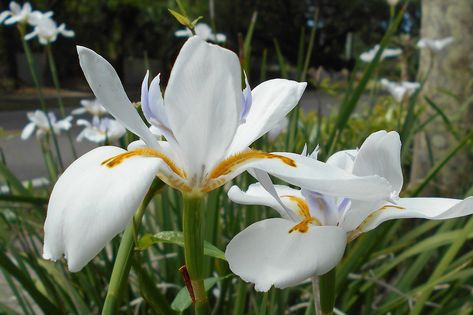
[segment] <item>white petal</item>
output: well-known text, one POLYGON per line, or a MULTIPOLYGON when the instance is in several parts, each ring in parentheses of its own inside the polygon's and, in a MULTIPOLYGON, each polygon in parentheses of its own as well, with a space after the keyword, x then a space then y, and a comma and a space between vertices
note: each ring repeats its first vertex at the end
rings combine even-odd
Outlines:
MULTIPOLYGON (((237 186, 232 186, 228 192, 228 196, 232 201, 240 204, 249 205, 261 205, 270 207, 276 210, 282 217, 286 219, 290 219, 286 211, 272 195, 268 192, 263 187, 260 183, 256 183, 249 186, 246 192, 244 192, 237 186)), ((282 185, 274 185, 275 189, 278 196, 294 196, 302 198, 301 191, 282 185)), ((287 208, 292 208, 292 203, 287 199, 283 198, 281 200, 287 208)))
POLYGON ((241 84, 241 71, 238 57, 235 53, 215 45, 209 44, 195 36, 186 41, 178 56, 171 73, 170 79, 165 92, 164 99, 170 125, 174 135, 181 148, 182 152, 193 172, 201 173, 203 168, 208 167, 224 157, 226 151, 234 136, 239 120, 242 101, 241 84))
POLYGON ((256 291, 268 291, 272 285, 278 288, 284 288, 296 285, 308 278, 315 275, 321 275, 331 270, 342 258, 346 244, 346 233, 341 229, 334 226, 311 226, 306 233, 295 232, 287 233, 295 225, 293 221, 277 218, 260 221, 254 223, 234 237, 228 245, 225 254, 231 270, 245 281, 255 283, 256 291))
POLYGON ((45 236, 43 254, 44 259, 58 260, 64 254, 67 259, 69 270, 74 272, 82 269, 105 245, 110 240, 124 229, 143 198, 162 163, 160 159, 140 157, 134 157, 126 159, 120 164, 112 168, 102 166, 100 162, 127 151, 117 147, 99 147, 85 154, 68 167, 55 185, 50 198, 46 221, 44 226, 45 236))
POLYGON ((326 163, 337 167, 351 173, 353 170, 354 161, 356 156, 358 152, 358 150, 342 150, 344 151, 339 151, 330 156, 326 163))
POLYGON ((4 11, 0 13, 0 24, 2 24, 7 17, 11 16, 11 12, 7 11, 4 11))
POLYGON ((388 133, 385 131, 379 131, 370 135, 364 142, 360 148, 354 162, 353 170, 353 174, 361 176, 377 175, 386 179, 391 184, 396 195, 400 193, 403 183, 403 178, 400 157, 401 143, 398 133, 393 131, 388 133))
POLYGON ((396 205, 406 209, 387 208, 374 214, 363 227, 364 232, 374 229, 383 222, 394 219, 407 218, 420 218, 436 220, 450 219, 469 215, 473 214, 473 197, 469 197, 463 200, 444 198, 400 198, 396 205))
POLYGON ((296 166, 292 166, 284 162, 277 158, 271 158, 255 159, 244 164, 237 168, 225 178, 229 180, 250 168, 260 169, 289 183, 308 190, 332 196, 338 196, 360 200, 372 200, 387 199, 391 196, 392 189, 391 185, 383 178, 376 175, 370 176, 356 176, 341 169, 308 157, 304 157, 297 154, 282 152, 274 152, 273 154, 287 157, 293 161, 296 166))
POLYGON ((99 101, 120 123, 128 129, 142 138, 149 146, 159 150, 159 147, 156 142, 154 137, 144 123, 128 98, 124 90, 120 80, 115 70, 110 63, 93 51, 87 48, 81 46, 77 46, 81 67, 92 90, 99 101))
POLYGON ((24 140, 28 139, 34 131, 36 126, 35 123, 31 122, 27 124, 22 131, 21 135, 21 139, 24 140))
POLYGON ((307 83, 301 83, 294 81, 282 79, 273 79, 262 83, 252 90, 252 104, 250 108, 245 122, 238 127, 235 137, 230 150, 231 153, 239 152, 259 138, 281 122, 284 117, 296 106, 306 87, 307 83))

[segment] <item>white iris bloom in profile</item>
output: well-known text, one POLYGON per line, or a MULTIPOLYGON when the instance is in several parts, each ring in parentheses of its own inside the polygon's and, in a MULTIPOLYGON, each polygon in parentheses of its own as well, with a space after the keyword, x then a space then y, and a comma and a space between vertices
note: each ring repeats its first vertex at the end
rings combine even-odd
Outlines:
POLYGON ((23 6, 19 5, 16 1, 11 1, 9 5, 9 10, 6 10, 0 13, 0 24, 11 25, 18 23, 27 23, 33 25, 39 15, 43 14, 38 11, 33 11, 30 3, 28 2, 24 3, 23 6))
POLYGON ((30 40, 33 38, 37 37, 41 45, 47 45, 56 41, 58 35, 61 35, 65 37, 74 37, 75 35, 74 31, 70 30, 67 30, 65 24, 63 23, 57 27, 57 23, 52 19, 52 13, 44 13, 46 14, 41 14, 35 17, 33 24, 34 24, 34 29, 32 32, 25 35, 25 40, 30 40))
POLYGON ((73 116, 74 115, 79 115, 83 114, 88 113, 94 117, 100 117, 108 113, 107 112, 107 111, 103 105, 96 99, 88 100, 89 99, 84 99, 79 102, 82 107, 75 109, 71 112, 73 116))
POLYGON ((281 133, 283 133, 287 132, 287 130, 289 123, 289 119, 286 117, 275 126, 270 130, 268 132, 268 140, 272 142, 274 142, 278 137, 281 133))
MULTIPOLYGON (((36 135, 39 139, 50 132, 50 127, 46 113, 40 110, 35 110, 37 111, 27 113, 28 120, 30 121, 24 128, 21 134, 21 139, 26 141, 36 130, 36 135)), ((69 116, 61 120, 58 120, 53 112, 49 112, 48 114, 54 134, 59 134, 63 131, 69 130, 72 125, 71 123, 73 118, 69 116)))
MULTIPOLYGON (((197 23, 194 28, 195 34, 205 40, 210 41, 217 43, 224 43, 226 40, 226 35, 222 33, 218 33, 214 34, 210 26, 204 23, 197 23)), ((175 36, 178 37, 192 37, 193 35, 191 31, 189 29, 185 28, 186 29, 182 29, 175 32, 175 36)))
POLYGON ((380 80, 381 85, 390 93, 397 102, 401 102, 412 95, 416 90, 420 88, 420 83, 416 82, 403 81, 399 83, 390 81, 384 78, 380 80))
POLYGON ((66 256, 70 271, 78 271, 88 263, 105 245, 110 240, 124 229, 156 176, 169 185, 187 195, 202 195, 220 186, 249 169, 262 170, 293 184, 332 195, 362 196, 365 200, 387 197, 390 192, 390 184, 378 176, 361 178, 320 162, 295 154, 250 150, 249 146, 285 117, 298 102, 307 84, 283 79, 275 79, 264 82, 251 91, 249 85, 242 93, 241 80, 241 67, 237 55, 231 51, 209 43, 196 36, 186 40, 175 62, 163 98, 159 85, 159 75, 148 84, 148 73, 143 81, 141 100, 144 115, 150 124, 164 135, 167 141, 159 141, 144 122, 127 96, 115 70, 106 60, 90 49, 78 46, 78 51, 81 67, 90 86, 99 101, 122 125, 142 139, 131 144, 127 150, 111 146, 99 147, 87 153, 71 164, 57 182, 51 194, 44 230, 45 234, 43 258, 55 260, 66 256), (333 185, 333 179, 345 178, 341 184, 333 185))
POLYGON ((418 41, 417 46, 417 47, 422 49, 425 48, 430 50, 435 53, 438 53, 442 51, 454 42, 454 38, 452 37, 448 37, 440 39, 435 39, 423 38, 418 41))
POLYGON ((231 200, 240 204, 269 206, 276 210, 282 217, 262 220, 251 225, 234 237, 227 246, 225 255, 231 270, 244 280, 255 284, 255 290, 266 291, 273 285, 278 288, 284 288, 296 285, 310 277, 324 274, 336 266, 342 257, 347 243, 355 238, 361 233, 371 230, 387 220, 406 218, 420 218, 440 220, 473 214, 473 196, 464 200, 441 198, 400 198, 399 194, 403 184, 400 156, 401 145, 398 133, 381 131, 370 135, 358 150, 350 150, 337 152, 328 159, 328 164, 360 176, 370 176, 377 175, 387 180, 391 185, 392 189, 390 201, 383 199, 364 201, 355 198, 332 197, 322 193, 306 189, 297 189, 281 185, 272 186, 271 180, 251 185, 246 192, 241 191, 237 186, 233 186, 228 193, 231 200))
MULTIPOLYGON (((381 60, 387 59, 388 58, 392 58, 399 57, 402 53, 402 49, 396 48, 385 48, 382 53, 380 59, 381 60)), ((377 45, 373 48, 363 53, 360 56, 360 58, 363 62, 368 63, 372 62, 380 47, 381 46, 377 45)))
POLYGON ((98 144, 102 144, 107 141, 111 143, 115 142, 122 137, 126 133, 126 129, 117 121, 106 117, 101 119, 95 116, 91 122, 83 119, 77 119, 77 125, 85 127, 79 134, 76 139, 79 143, 84 139, 98 144))

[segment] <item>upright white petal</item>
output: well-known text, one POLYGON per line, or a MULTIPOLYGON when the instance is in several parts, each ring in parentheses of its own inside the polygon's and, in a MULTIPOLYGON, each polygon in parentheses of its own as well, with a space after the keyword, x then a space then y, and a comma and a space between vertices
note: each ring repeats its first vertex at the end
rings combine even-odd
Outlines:
POLYGON ((262 83, 252 90, 252 104, 246 117, 246 122, 239 125, 233 142, 230 151, 232 153, 238 152, 250 145, 256 140, 266 133, 279 123, 298 103, 306 87, 307 83, 281 79, 273 79, 262 83))
POLYGON ((303 233, 297 232, 287 233, 296 223, 285 219, 273 218, 254 223, 234 237, 228 245, 225 254, 231 270, 245 281, 255 283, 256 291, 268 291, 272 285, 281 289, 296 285, 308 278, 315 275, 321 275, 331 270, 339 261, 342 257, 346 246, 346 234, 342 229, 335 226, 311 226, 307 232, 303 233))
POLYGON ((225 153, 232 140, 239 122, 242 101, 240 64, 236 54, 226 49, 207 43, 195 35, 187 41, 182 48, 172 70, 169 82, 165 92, 164 99, 170 125, 174 135, 182 150, 193 173, 199 173, 207 166, 211 167, 215 162, 224 158, 225 153))
POLYGON ((124 90, 120 80, 115 70, 109 62, 93 51, 87 48, 81 46, 77 46, 78 53, 81 67, 88 82, 92 90, 99 101, 120 123, 128 129, 142 138, 149 146, 159 150, 159 146, 156 142, 154 137, 144 123, 128 98, 124 90))
POLYGON ((455 218, 473 214, 473 197, 469 197, 463 200, 444 198, 400 198, 396 204, 396 205, 404 208, 405 209, 387 208, 374 214, 362 228, 363 232, 371 230, 375 228, 383 222, 394 219, 409 218, 421 218, 435 220, 439 220, 455 218))
POLYGON ((43 253, 45 259, 58 260, 64 254, 68 262, 69 270, 75 272, 81 270, 105 245, 110 240, 124 229, 143 198, 162 163, 159 159, 142 157, 138 156, 126 159, 118 165, 112 168, 101 165, 103 161, 126 151, 120 148, 107 146, 97 148, 85 154, 69 166, 57 182, 51 194, 44 228, 45 234, 43 253))
POLYGON ((328 158, 327 163, 327 164, 335 166, 348 172, 352 173, 355 158, 358 152, 358 150, 343 150, 335 153, 328 158))
POLYGON ((355 159, 353 170, 353 174, 360 176, 378 175, 388 180, 392 186, 393 190, 396 195, 400 193, 403 183, 403 178, 400 157, 401 144, 399 136, 397 132, 378 131, 370 135, 364 142, 360 148, 355 159))

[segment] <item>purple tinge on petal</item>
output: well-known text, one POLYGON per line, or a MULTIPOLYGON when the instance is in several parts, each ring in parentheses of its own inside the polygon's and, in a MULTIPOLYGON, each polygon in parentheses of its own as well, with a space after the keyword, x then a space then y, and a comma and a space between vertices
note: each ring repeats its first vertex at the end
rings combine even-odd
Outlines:
POLYGON ((246 74, 245 75, 245 89, 243 90, 242 107, 240 118, 241 123, 244 123, 251 107, 252 103, 252 99, 251 90, 246 74))
POLYGON ((338 211, 341 216, 349 206, 350 200, 349 198, 344 198, 339 202, 338 207, 338 211))
POLYGON ((309 205, 311 211, 311 215, 315 215, 321 221, 323 225, 336 225, 338 222, 338 209, 335 202, 335 197, 323 195, 324 194, 303 189, 302 193, 309 205))

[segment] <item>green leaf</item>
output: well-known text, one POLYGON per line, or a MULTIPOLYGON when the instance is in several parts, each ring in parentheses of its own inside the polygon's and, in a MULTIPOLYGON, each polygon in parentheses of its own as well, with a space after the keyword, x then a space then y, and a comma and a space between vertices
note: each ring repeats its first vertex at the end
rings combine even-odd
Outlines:
MULTIPOLYGON (((182 232, 176 231, 163 231, 154 235, 150 234, 146 234, 142 237, 139 240, 136 247, 137 250, 145 250, 149 247, 155 244, 159 243, 163 243, 174 244, 183 247, 184 245, 184 240, 182 232)), ((225 260, 224 252, 219 249, 210 243, 206 241, 204 243, 204 255, 205 255, 220 259, 225 260)))
MULTIPOLYGON (((191 298, 188 291, 186 287, 183 287, 178 293, 174 299, 171 305, 171 307, 174 311, 181 312, 185 311, 192 303, 191 298)), ((204 280, 204 287, 206 292, 210 290, 217 282, 221 281, 226 278, 227 278, 233 275, 231 274, 228 275, 223 277, 214 277, 208 278, 204 280)))
POLYGON ((0 161, 0 176, 1 176, 12 186, 13 190, 21 194, 22 195, 31 195, 29 191, 25 188, 21 182, 8 168, 4 163, 0 161))
POLYGON ((0 194, 0 201, 13 202, 15 202, 28 203, 40 206, 45 205, 48 203, 48 199, 39 197, 24 196, 20 195, 0 194))
POLYGON ((202 19, 203 19, 203 16, 200 16, 198 17, 192 21, 192 25, 195 27, 196 24, 202 19))
POLYGON ((192 24, 189 19, 185 16, 173 10, 169 9, 168 10, 174 17, 178 22, 184 26, 191 28, 193 28, 192 24))

